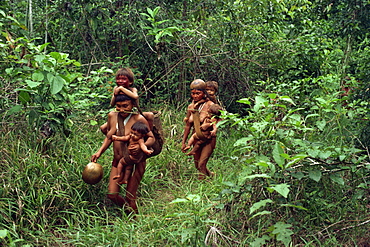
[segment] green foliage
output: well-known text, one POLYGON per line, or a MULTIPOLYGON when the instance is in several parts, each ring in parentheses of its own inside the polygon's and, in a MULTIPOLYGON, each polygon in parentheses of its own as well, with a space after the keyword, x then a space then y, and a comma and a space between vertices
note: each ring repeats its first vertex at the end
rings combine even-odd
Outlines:
POLYGON ((163 40, 163 42, 168 43, 170 42, 170 40, 165 38, 165 36, 168 36, 173 37, 173 33, 180 30, 177 26, 162 28, 159 26, 164 23, 170 21, 168 20, 156 21, 157 16, 160 9, 160 7, 159 6, 152 10, 149 8, 147 8, 147 13, 142 13, 140 14, 148 18, 147 19, 147 20, 150 24, 150 26, 142 26, 143 29, 147 29, 148 31, 148 35, 155 35, 155 40, 153 41, 157 44, 163 40))
MULTIPOLYGON (((365 232, 359 220, 365 224, 368 200, 369 146, 369 4, 367 0, 334 2, 298 0, 280 1, 188 1, 156 2, 134 1, 127 4, 121 1, 54 2, 36 0, 32 1, 5 1, 0 8, 0 112, 2 116, 2 170, 0 244, 74 245, 126 245, 180 246, 187 245, 242 246, 313 244, 320 246, 345 244, 360 245, 360 235, 365 232), (142 216, 135 222, 104 201, 105 193, 101 184, 91 187, 79 183, 81 168, 101 140, 94 132, 97 124, 105 123, 114 82, 114 72, 120 67, 132 67, 135 74, 135 86, 139 89, 141 107, 164 109, 165 128, 169 134, 164 152, 149 162, 141 190, 142 216), (218 81, 219 95, 227 110, 219 132, 218 145, 210 162, 217 175, 214 180, 203 183, 193 180, 195 170, 179 151, 177 140, 181 139, 182 116, 169 110, 174 105, 182 109, 189 97, 188 84, 195 78, 218 81), (40 140, 38 131, 49 126, 58 131, 54 137, 40 140)), ((111 156, 102 160, 108 170, 111 156)))
MULTIPOLYGON (((351 108, 344 108, 342 99, 323 96, 333 91, 329 88, 331 84, 326 84, 320 87, 323 91, 318 91, 309 97, 315 101, 310 101, 311 108, 298 107, 310 102, 302 102, 298 105, 289 96, 280 96, 275 93, 261 93, 253 99, 242 99, 238 102, 244 104, 249 108, 247 117, 236 114, 227 113, 223 115, 224 121, 220 123, 221 127, 228 124, 240 130, 243 137, 234 143, 236 159, 242 163, 242 171, 238 174, 236 182, 229 185, 239 189, 232 193, 237 207, 237 198, 247 194, 251 199, 250 216, 245 216, 254 223, 258 219, 270 225, 271 221, 263 215, 270 215, 285 208, 297 209, 297 218, 292 214, 292 218, 282 217, 294 224, 300 224, 298 215, 304 215, 303 211, 310 211, 312 198, 326 200, 326 195, 319 192, 322 186, 334 188, 340 191, 346 189, 355 190, 362 195, 362 189, 353 183, 365 178, 368 170, 363 162, 370 157, 361 150, 354 147, 357 133, 352 127, 358 121, 352 116, 364 113, 364 108, 360 105, 353 104, 351 108), (311 199, 306 198, 305 194, 310 193, 300 191, 301 185, 303 190, 307 187, 312 192, 311 199), (270 210, 262 210, 266 207, 270 210)), ((282 241, 286 247, 291 243, 291 237, 294 233, 290 228, 292 224, 284 225, 277 223, 273 228, 266 228, 265 233, 270 232, 276 241, 282 241)), ((271 241, 269 235, 262 235, 250 243, 254 246, 260 246, 267 241, 271 241)), ((321 207, 317 212, 328 210, 321 207)))

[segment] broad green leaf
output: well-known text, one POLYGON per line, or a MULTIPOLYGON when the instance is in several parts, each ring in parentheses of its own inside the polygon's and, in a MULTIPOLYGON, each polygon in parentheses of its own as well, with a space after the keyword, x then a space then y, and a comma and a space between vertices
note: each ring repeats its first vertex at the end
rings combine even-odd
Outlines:
POLYGON ((309 156, 313 157, 314 158, 318 157, 320 151, 316 148, 312 149, 308 149, 308 151, 307 151, 309 156))
POLYGON ((276 99, 277 95, 276 93, 272 93, 267 95, 270 97, 268 98, 272 99, 276 99))
POLYGON ((248 136, 250 137, 246 137, 238 139, 234 144, 234 146, 245 146, 247 142, 253 139, 254 137, 252 136, 248 136))
POLYGON ((57 77, 56 75, 51 83, 51 92, 52 94, 56 94, 61 91, 61 90, 63 87, 65 83, 65 81, 62 77, 58 75, 57 77))
POLYGON ((154 18, 156 16, 152 13, 154 12, 148 7, 147 8, 147 12, 149 13, 150 17, 154 18))
POLYGON ((8 232, 8 230, 0 230, 0 238, 5 238, 7 236, 8 232))
POLYGON ((42 83, 40 82, 28 80, 25 80, 26 84, 31 88, 34 88, 40 85, 42 83))
POLYGON ((244 98, 242 99, 236 101, 236 102, 249 105, 251 104, 250 100, 248 98, 244 98))
POLYGON ((346 156, 347 155, 339 155, 339 157, 340 161, 341 161, 345 160, 346 156))
POLYGON ((329 158, 332 154, 332 152, 330 151, 326 151, 324 152, 319 152, 319 158, 324 159, 325 159, 329 158))
POLYGON ((221 183, 227 186, 232 187, 236 185, 235 183, 227 181, 225 181, 221 183))
POLYGON ((255 104, 253 108, 256 113, 261 107, 262 106, 266 106, 265 104, 269 103, 268 102, 264 97, 260 96, 256 96, 255 99, 255 104))
POLYGON ((301 172, 294 172, 290 174, 292 175, 291 176, 298 179, 299 180, 301 180, 304 176, 305 175, 301 172))
POLYGON ((268 163, 264 161, 258 161, 260 162, 256 162, 255 165, 263 167, 269 167, 269 163, 268 163))
POLYGON ((283 166, 285 162, 285 158, 280 155, 284 153, 284 152, 283 148, 282 148, 280 143, 276 142, 273 149, 273 157, 276 163, 281 167, 283 167, 283 166))
POLYGON ((55 76, 51 73, 48 73, 47 75, 47 79, 50 84, 51 84, 54 79, 55 76))
POLYGON ((250 243, 250 247, 258 247, 265 246, 267 240, 268 241, 272 238, 268 237, 270 236, 264 235, 260 238, 256 238, 253 242, 250 243))
POLYGON ((309 172, 309 178, 313 179, 314 181, 319 182, 321 178, 322 174, 320 170, 312 170, 310 171, 309 172))
POLYGON ((14 113, 19 113, 17 112, 21 111, 22 107, 22 105, 15 105, 17 106, 12 106, 14 107, 10 108, 6 115, 10 115, 14 113))
POLYGON ((341 185, 344 185, 344 181, 342 177, 338 174, 335 173, 330 175, 330 179, 334 182, 335 182, 341 185))
POLYGON ((252 219, 258 216, 263 215, 271 214, 271 211, 263 211, 259 212, 255 214, 251 217, 248 219, 252 219))
POLYGON ((321 116, 318 114, 309 114, 305 117, 305 121, 306 120, 311 117, 321 116))
POLYGON ((35 57, 35 61, 39 62, 37 63, 42 63, 45 58, 45 55, 36 55, 35 57))
POLYGON ((12 68, 6 68, 5 71, 7 74, 11 74, 14 69, 12 68))
POLYGON ((306 158, 308 156, 304 154, 297 154, 299 155, 295 155, 294 157, 291 157, 292 160, 288 162, 285 166, 285 169, 287 169, 291 167, 293 165, 306 158))
POLYGON ((271 186, 272 190, 273 189, 284 197, 287 198, 287 194, 288 195, 290 191, 289 189, 290 185, 286 184, 277 184, 279 185, 271 186))
POLYGON ((189 200, 181 198, 178 198, 170 202, 170 204, 175 203, 184 203, 189 202, 189 200))
POLYGON ((59 61, 61 58, 61 54, 58 52, 51 52, 48 54, 56 60, 59 61))
POLYGON ((272 203, 274 202, 270 199, 264 199, 266 200, 262 200, 253 204, 250 209, 250 214, 251 214, 255 211, 262 207, 263 207, 268 203, 272 203))
POLYGON ((316 121, 316 124, 318 128, 322 131, 323 131, 326 125, 326 121, 324 120, 320 120, 322 121, 316 121))
POLYGON ((29 93, 25 91, 21 91, 18 95, 18 99, 24 104, 25 104, 30 101, 30 95, 29 93))
POLYGON ((280 99, 288 102, 294 105, 295 105, 295 104, 292 99, 288 96, 281 96, 280 99))
POLYGON ((201 197, 199 195, 189 194, 190 195, 186 196, 186 200, 187 199, 191 201, 200 201, 201 197))
POLYGON ((277 222, 274 226, 275 229, 271 232, 276 235, 276 239, 283 242, 285 246, 289 246, 289 245, 291 241, 291 235, 295 234, 294 233, 293 231, 288 228, 292 227, 292 225, 290 224, 286 224, 282 222, 277 222))
POLYGON ((36 72, 32 74, 32 80, 39 82, 43 80, 44 78, 44 77, 43 73, 39 72, 36 72))
POLYGON ((28 121, 30 125, 34 125, 32 124, 38 119, 39 115, 35 110, 31 110, 28 115, 28 121))
POLYGON ((90 125, 94 126, 98 124, 98 122, 94 120, 90 120, 90 125))

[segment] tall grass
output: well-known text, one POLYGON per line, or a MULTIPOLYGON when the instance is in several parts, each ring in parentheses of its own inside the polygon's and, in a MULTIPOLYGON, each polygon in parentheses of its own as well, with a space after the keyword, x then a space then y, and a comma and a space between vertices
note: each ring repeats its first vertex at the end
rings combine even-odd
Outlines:
MULTIPOLYGON (((5 129, 1 132, 0 203, 0 243, 5 246, 193 246, 249 246, 260 232, 269 227, 265 221, 252 225, 248 224, 248 208, 254 203, 250 195, 244 194, 236 200, 231 194, 239 190, 230 184, 235 180, 243 165, 240 159, 235 158, 233 143, 239 138, 238 133, 232 129, 221 129, 218 136, 217 148, 209 162, 209 168, 216 173, 215 178, 199 181, 192 159, 180 151, 184 114, 180 114, 178 109, 164 108, 161 117, 166 137, 165 147, 160 155, 148 160, 146 172, 139 188, 139 214, 135 216, 127 215, 106 198, 107 184, 113 151, 109 148, 99 160, 105 171, 102 181, 95 185, 85 184, 81 178, 83 167, 88 163, 91 156, 99 147, 104 137, 87 119, 76 121, 72 134, 66 139, 57 134, 48 141, 38 139, 37 132, 9 130, 5 129)), ((338 239, 335 235, 322 239, 317 235, 309 233, 305 236, 296 236, 295 241, 304 246, 325 246, 343 243, 356 243, 348 238, 338 239)), ((315 219, 311 218, 309 213, 304 213, 307 224, 315 224, 315 219)), ((364 207, 360 205, 355 214, 365 213, 364 207)), ((304 225, 305 229, 318 229, 314 226, 304 225)), ((332 201, 344 197, 333 195, 332 201)), ((297 218, 298 212, 285 212, 293 215, 297 218)), ((344 208, 341 214, 348 213, 344 208)))

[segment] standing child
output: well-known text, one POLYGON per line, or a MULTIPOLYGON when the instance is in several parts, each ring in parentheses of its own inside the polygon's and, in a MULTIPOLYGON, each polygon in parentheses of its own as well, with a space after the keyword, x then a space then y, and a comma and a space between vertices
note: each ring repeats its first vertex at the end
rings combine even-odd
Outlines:
POLYGON ((209 109, 208 113, 200 127, 200 129, 204 137, 205 138, 202 138, 198 137, 196 133, 193 134, 188 141, 187 146, 184 150, 185 151, 191 148, 192 145, 194 145, 193 148, 187 155, 194 155, 199 149, 201 145, 209 141, 212 137, 216 135, 217 129, 217 125, 216 125, 219 120, 219 117, 221 114, 220 110, 222 110, 221 106, 217 104, 212 104, 209 109))
MULTIPOLYGON (((132 86, 134 81, 134 75, 131 69, 129 68, 120 68, 116 73, 116 86, 114 87, 112 96, 110 104, 111 106, 115 106, 115 97, 120 94, 124 94, 133 99, 137 102, 139 97, 136 88, 132 86)), ((108 131, 107 128, 107 122, 100 127, 100 128, 102 132, 106 135, 108 131)))
POLYGON ((153 137, 152 133, 149 129, 147 125, 139 121, 132 125, 130 134, 125 136, 119 136, 113 135, 112 138, 113 141, 121 141, 128 142, 128 157, 122 157, 119 162, 117 168, 117 175, 113 177, 113 180, 119 179, 120 180, 119 184, 127 184, 128 181, 132 173, 133 168, 134 164, 139 163, 146 159, 146 155, 150 155, 153 151, 153 150, 147 148, 145 144, 144 137, 148 136, 153 137), (123 179, 120 179, 122 174, 124 174, 123 179))
MULTIPOLYGON (((114 87, 112 96, 110 104, 111 106, 115 106, 115 97, 118 95, 123 94, 135 100, 135 106, 139 107, 138 106, 138 98, 139 100, 138 91, 134 86, 133 88, 134 78, 134 74, 130 68, 120 68, 116 73, 116 86, 114 87)), ((150 129, 153 127, 154 115, 152 112, 144 112, 143 114, 146 119, 147 119, 150 129)), ((104 135, 106 135, 108 131, 107 128, 107 122, 100 127, 100 128, 104 135)))

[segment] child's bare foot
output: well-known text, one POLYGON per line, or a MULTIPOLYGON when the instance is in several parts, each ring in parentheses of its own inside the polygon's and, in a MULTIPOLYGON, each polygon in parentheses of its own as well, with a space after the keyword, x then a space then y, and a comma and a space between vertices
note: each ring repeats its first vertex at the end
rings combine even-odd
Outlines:
POLYGON ((117 183, 119 184, 127 184, 129 182, 126 180, 122 180, 117 183))
POLYGON ((117 175, 113 177, 113 180, 119 179, 120 177, 120 175, 117 175))

